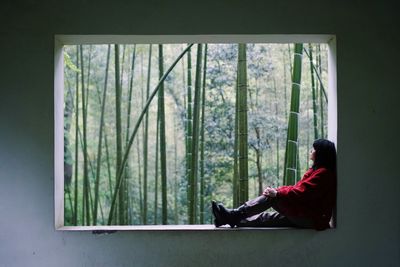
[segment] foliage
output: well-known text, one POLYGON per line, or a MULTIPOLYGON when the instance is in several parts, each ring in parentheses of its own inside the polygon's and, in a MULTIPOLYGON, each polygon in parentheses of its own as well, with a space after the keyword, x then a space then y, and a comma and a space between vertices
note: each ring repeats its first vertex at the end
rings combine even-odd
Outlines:
MULTIPOLYGON (((192 192, 194 206, 192 222, 213 223, 208 203, 213 199, 224 202, 229 206, 233 205, 233 189, 235 146, 236 91, 238 67, 238 44, 207 44, 207 63, 201 73, 201 53, 196 56, 197 46, 192 47, 190 64, 193 68, 188 69, 187 53, 164 79, 164 89, 163 96, 165 120, 165 181, 161 183, 161 159, 156 147, 161 145, 158 117, 158 96, 153 89, 159 86, 159 53, 149 52, 150 45, 119 45, 119 56, 112 48, 107 62, 108 45, 83 45, 81 50, 74 46, 66 46, 64 50, 65 78, 65 164, 71 167, 68 186, 65 191, 65 225, 148 224, 190 224, 188 209, 188 167, 194 164, 192 184, 197 189, 192 192), (188 136, 191 142, 200 138, 198 146, 203 148, 202 153, 192 164, 188 165, 188 154, 193 154, 193 145, 187 146, 188 136), (189 116, 192 124, 197 119, 196 133, 187 129, 189 116), (117 128, 117 102, 120 107, 120 122, 117 128), (195 84, 202 92, 195 101, 196 89, 195 84), (117 154, 117 135, 122 139, 117 154), (192 91, 187 91, 189 76, 192 91), (129 57, 135 55, 135 67, 129 57), (104 76, 108 65, 108 79, 104 76), (121 199, 116 201, 122 188, 121 199), (200 73, 205 77, 201 82, 200 73), (142 125, 136 123, 143 119, 142 125), (164 220, 161 215, 164 208, 164 220)), ((281 44, 246 44, 247 128, 248 198, 259 195, 260 187, 283 185, 283 171, 286 146, 291 79, 290 66, 293 59, 293 45, 281 44)), ((326 105, 324 92, 327 76, 327 54, 325 45, 318 47, 312 44, 314 60, 302 60, 303 69, 314 71, 315 79, 314 102, 310 71, 302 71, 299 100, 298 135, 298 156, 301 162, 307 162, 310 143, 314 138, 313 113, 318 109, 318 133, 326 132, 326 105)), ((170 67, 187 46, 183 44, 163 44, 163 66, 170 67)), ((303 163, 301 172, 307 167, 303 163)))

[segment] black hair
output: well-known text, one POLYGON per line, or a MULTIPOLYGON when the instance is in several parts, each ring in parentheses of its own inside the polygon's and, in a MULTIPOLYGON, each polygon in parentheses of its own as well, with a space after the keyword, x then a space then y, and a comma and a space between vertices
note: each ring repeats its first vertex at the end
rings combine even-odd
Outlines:
POLYGON ((334 172, 336 172, 336 149, 334 143, 328 140, 324 139, 318 139, 313 142, 313 147, 315 150, 315 158, 313 167, 314 169, 322 167, 324 167, 334 172))

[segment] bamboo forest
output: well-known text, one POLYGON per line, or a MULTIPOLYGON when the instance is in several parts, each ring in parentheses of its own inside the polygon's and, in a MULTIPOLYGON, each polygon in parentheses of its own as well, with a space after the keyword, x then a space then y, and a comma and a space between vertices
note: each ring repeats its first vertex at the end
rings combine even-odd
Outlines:
POLYGON ((64 47, 64 224, 71 226, 106 225, 157 225, 212 224, 211 200, 215 199, 233 207, 259 195, 265 187, 294 184, 310 166, 309 153, 314 139, 327 137, 327 116, 328 46, 324 44, 263 44, 259 43, 225 44, 151 44, 71 45, 64 47))

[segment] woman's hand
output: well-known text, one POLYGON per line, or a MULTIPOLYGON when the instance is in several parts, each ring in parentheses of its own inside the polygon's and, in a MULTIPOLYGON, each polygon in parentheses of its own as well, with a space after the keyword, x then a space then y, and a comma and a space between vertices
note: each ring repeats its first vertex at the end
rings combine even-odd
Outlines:
POLYGON ((266 188, 265 188, 262 194, 265 196, 274 198, 274 196, 275 198, 277 194, 277 190, 273 188, 269 187, 268 187, 266 188))

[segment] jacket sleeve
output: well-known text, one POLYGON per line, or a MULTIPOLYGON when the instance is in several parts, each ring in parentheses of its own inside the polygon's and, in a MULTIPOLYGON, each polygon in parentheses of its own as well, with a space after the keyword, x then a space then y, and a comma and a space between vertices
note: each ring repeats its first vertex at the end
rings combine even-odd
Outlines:
POLYGON ((322 168, 317 170, 308 177, 299 181, 296 185, 292 186, 282 186, 277 189, 278 192, 277 197, 281 199, 284 199, 292 201, 311 201, 318 198, 322 197, 329 189, 330 183, 330 179, 328 171, 322 168))

